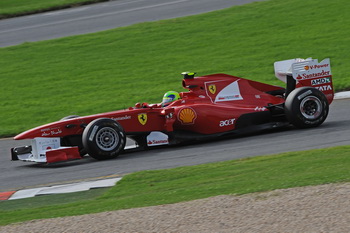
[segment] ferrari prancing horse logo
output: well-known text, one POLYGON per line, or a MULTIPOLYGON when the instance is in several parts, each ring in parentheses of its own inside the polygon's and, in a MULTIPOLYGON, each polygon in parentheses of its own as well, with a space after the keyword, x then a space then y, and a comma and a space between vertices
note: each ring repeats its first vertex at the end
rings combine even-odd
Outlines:
POLYGON ((212 84, 208 86, 208 88, 211 94, 215 94, 216 92, 216 85, 214 84, 212 84))
POLYGON ((140 113, 142 114, 138 114, 138 119, 141 124, 144 125, 147 123, 147 114, 145 113, 140 113))

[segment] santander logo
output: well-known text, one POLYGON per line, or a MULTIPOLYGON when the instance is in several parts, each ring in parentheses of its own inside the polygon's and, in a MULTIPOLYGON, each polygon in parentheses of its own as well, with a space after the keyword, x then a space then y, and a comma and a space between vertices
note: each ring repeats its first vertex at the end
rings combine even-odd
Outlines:
POLYGON ((161 132, 157 131, 152 131, 147 137, 147 146, 168 145, 166 144, 169 144, 169 140, 168 135, 165 134, 161 132))
POLYGON ((154 145, 167 144, 169 143, 168 140, 152 140, 151 142, 151 140, 146 144, 150 145, 154 145))

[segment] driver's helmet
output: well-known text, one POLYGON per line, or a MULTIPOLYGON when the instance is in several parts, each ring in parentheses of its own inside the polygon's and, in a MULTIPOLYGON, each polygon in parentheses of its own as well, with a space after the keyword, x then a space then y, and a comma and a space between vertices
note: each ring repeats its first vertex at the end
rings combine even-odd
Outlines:
POLYGON ((162 103, 162 107, 164 107, 168 105, 172 102, 177 100, 180 99, 180 96, 178 92, 174 91, 169 91, 165 93, 163 97, 162 103))

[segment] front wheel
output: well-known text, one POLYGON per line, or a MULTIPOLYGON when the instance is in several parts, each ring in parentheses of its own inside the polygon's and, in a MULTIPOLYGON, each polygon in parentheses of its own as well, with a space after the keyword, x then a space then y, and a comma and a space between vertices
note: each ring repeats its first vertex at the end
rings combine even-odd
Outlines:
POLYGON ((295 126, 299 128, 306 128, 315 127, 320 125, 327 119, 329 109, 329 105, 326 96, 322 92, 315 88, 309 87, 302 87, 294 90, 289 94, 285 102, 285 110, 286 116, 289 122, 295 126))
POLYGON ((117 157, 125 147, 126 139, 122 126, 117 122, 111 119, 107 118, 101 118, 93 121, 88 124, 84 131, 82 136, 82 140, 84 147, 89 155, 94 158, 98 160, 102 160, 111 159, 117 157))

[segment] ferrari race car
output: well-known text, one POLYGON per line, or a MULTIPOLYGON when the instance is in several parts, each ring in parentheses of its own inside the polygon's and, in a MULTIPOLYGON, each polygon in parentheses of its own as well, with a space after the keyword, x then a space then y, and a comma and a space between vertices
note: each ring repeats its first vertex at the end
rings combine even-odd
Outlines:
POLYGON ((247 132, 254 130, 269 129, 289 125, 293 125, 299 128, 307 128, 319 126, 324 122, 328 114, 329 106, 334 96, 329 58, 320 62, 316 59, 307 59, 294 59, 276 62, 274 65, 276 77, 286 83, 286 88, 279 87, 225 74, 214 74, 196 77, 194 73, 183 72, 182 86, 189 91, 180 93, 180 99, 173 102, 166 107, 162 107, 158 104, 138 104, 127 109, 100 114, 81 117, 77 116, 69 116, 58 121, 31 129, 14 137, 15 140, 32 139, 31 145, 11 148, 12 160, 18 160, 47 163, 51 163, 82 158, 86 153, 98 160, 115 158, 126 149, 126 138, 132 139, 140 149, 162 145, 172 145, 187 141, 215 138, 219 136, 247 132))

